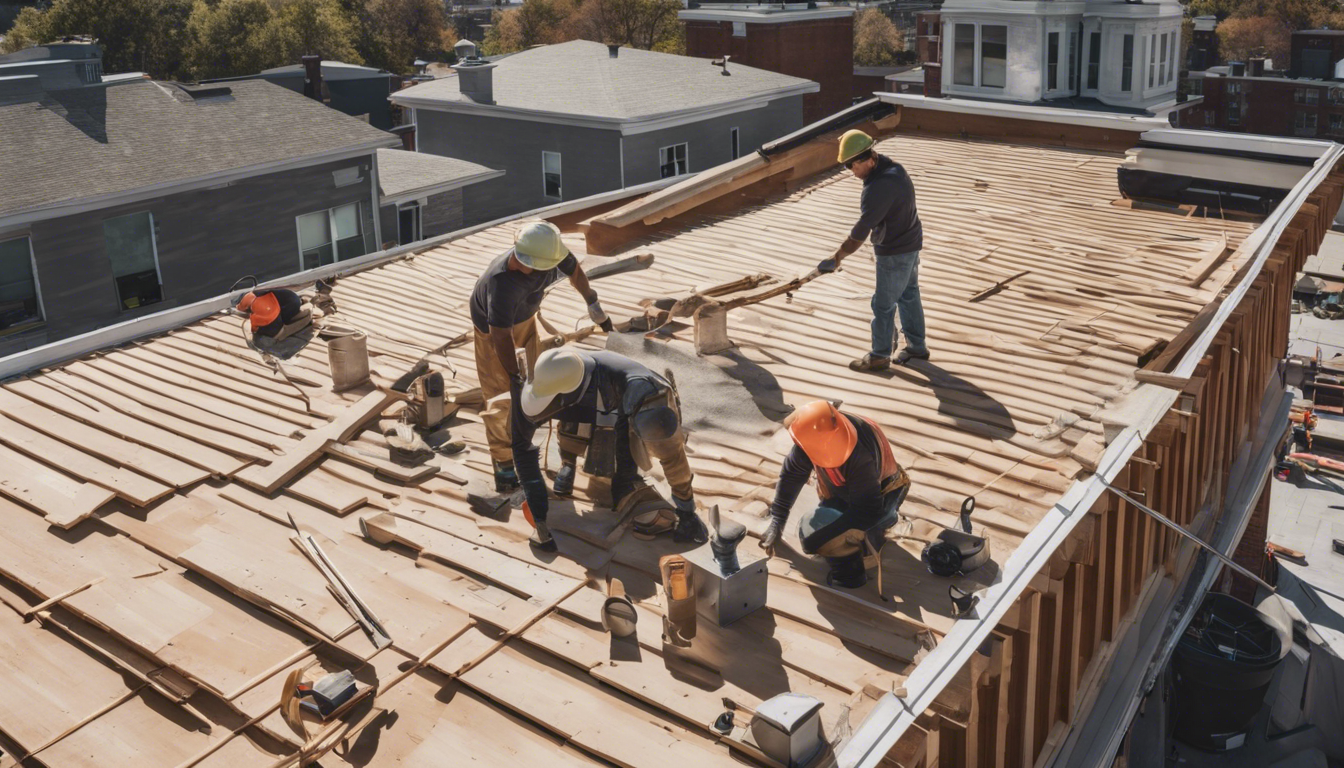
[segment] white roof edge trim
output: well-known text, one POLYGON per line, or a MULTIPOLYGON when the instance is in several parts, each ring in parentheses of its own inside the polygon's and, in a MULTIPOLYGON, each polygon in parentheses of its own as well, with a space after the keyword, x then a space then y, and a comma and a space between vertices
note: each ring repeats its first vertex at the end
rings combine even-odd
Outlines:
POLYGON ((1319 158, 1332 146, 1332 142, 1310 139, 1305 139, 1169 128, 1148 130, 1141 135, 1142 140, 1182 147, 1199 148, 1203 147, 1260 152, 1302 158, 1319 158))
MULTIPOLYGON (((180 307, 172 308, 16 353, 0 358, 0 381, 134 340, 179 328, 224 310, 245 292, 240 290, 180 307)), ((435 237, 311 270, 291 274, 262 283, 262 287, 281 287, 305 284, 317 280, 377 266, 411 254, 421 252, 500 224, 525 218, 563 215, 624 198, 647 194, 686 180, 696 174, 690 174, 629 187, 519 213, 435 237)))
POLYGON ((378 148, 400 146, 401 141, 389 133, 386 140, 371 141, 321 153, 231 169, 214 173, 99 195, 50 203, 0 215, 0 230, 89 211, 193 190, 266 174, 275 173, 366 155, 373 155, 378 148))
POLYGON ((1169 127, 1168 121, 1159 117, 1096 112, 1021 104, 977 101, 965 99, 950 99, 876 91, 875 96, 887 103, 915 108, 992 117, 1001 117, 1031 121, 1139 132, 1169 127))
POLYGON ((770 24, 852 17, 856 12, 854 8, 846 7, 833 7, 801 10, 783 11, 720 10, 690 9, 678 11, 678 19, 684 21, 740 21, 756 24, 770 24))
POLYGON ((438 183, 404 191, 392 196, 380 195, 380 206, 396 204, 461 188, 477 183, 501 177, 507 173, 503 170, 487 170, 487 171, 458 178, 448 182, 438 183))
MULTIPOLYGON (((1105 490, 1101 480, 1112 481, 1180 393, 1153 385, 1140 385, 1147 390, 1141 422, 1124 428, 1105 450, 1095 474, 1074 483, 1027 536, 1004 565, 998 582, 980 592, 979 620, 961 620, 913 671, 905 683, 907 697, 898 698, 888 692, 860 726, 838 754, 838 768, 876 768, 899 738, 955 676, 992 631, 1024 589, 1105 490)), ((1332 145, 1271 215, 1246 239, 1255 255, 1243 280, 1225 297, 1206 328, 1189 347, 1172 375, 1189 377, 1232 312, 1258 276, 1284 229, 1309 195, 1344 156, 1344 145, 1332 145)))

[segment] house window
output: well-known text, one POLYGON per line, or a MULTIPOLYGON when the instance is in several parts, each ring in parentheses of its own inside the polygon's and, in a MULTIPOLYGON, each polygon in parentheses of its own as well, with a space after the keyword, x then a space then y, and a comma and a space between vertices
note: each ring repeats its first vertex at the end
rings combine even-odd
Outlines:
POLYGON ((1003 25, 983 25, 981 29, 981 86, 1003 88, 1006 83, 1007 27, 1003 25))
POLYGON ((1157 36, 1154 34, 1150 36, 1148 46, 1150 55, 1148 73, 1148 88, 1153 87, 1155 83, 1156 65, 1156 44, 1157 36))
POLYGON ((1233 103, 1228 105, 1227 118, 1228 125, 1239 125, 1240 121, 1241 111, 1239 103, 1233 103))
POLYGON ((1159 85, 1164 85, 1168 83, 1168 34, 1164 32, 1161 36, 1160 47, 1160 64, 1158 81, 1159 85))
POLYGON ((975 86, 975 42, 976 30, 973 24, 955 24, 953 83, 958 85, 975 86))
POLYGON ((556 152, 550 152, 542 151, 544 196, 557 199, 562 198, 562 191, 561 154, 556 152))
POLYGON ((733 160, 738 159, 740 155, 739 129, 736 126, 730 129, 731 157, 733 160))
POLYGON ((1318 116, 1316 112, 1312 111, 1296 111, 1294 125, 1296 135, 1303 136, 1315 136, 1317 131, 1318 123, 1318 116))
POLYGON ((1123 35, 1122 54, 1121 81, 1121 90, 1129 93, 1132 89, 1132 81, 1134 58, 1134 36, 1130 34, 1123 35))
POLYGON ((25 237, 0 241, 0 335, 16 332, 43 322, 43 317, 30 239, 25 237))
POLYGON ((158 266, 153 216, 149 211, 107 219, 103 223, 105 245, 122 309, 131 309, 162 301, 161 279, 158 266))
POLYGON ((1058 89, 1058 68, 1059 40, 1060 36, 1058 32, 1048 32, 1047 59, 1047 89, 1052 91, 1058 89))
POLYGON ((1215 123, 1215 112, 1212 110, 1204 110, 1204 121, 1206 126, 1213 126, 1215 123))
POLYGON ((301 260, 301 269, 306 270, 363 255, 367 252, 363 238, 359 203, 351 203, 342 206, 299 216, 297 222, 301 260))
POLYGON ((1331 88, 1328 93, 1328 100, 1331 105, 1335 105, 1344 104, 1344 88, 1331 88))
MULTIPOLYGON (((1329 117, 1329 127, 1332 132, 1338 131, 1342 128, 1344 128, 1344 115, 1338 114, 1331 114, 1329 117)), ((3 325, 3 320, 0 320, 0 325, 3 325)), ((1 243, 0 247, 4 247, 1 243)))
POLYGON ((398 245, 405 245, 423 239, 421 206, 419 200, 398 206, 398 245))
POLYGON ((1294 93, 1294 100, 1296 103, 1315 106, 1319 104, 1319 91, 1314 88, 1297 88, 1294 93))
POLYGON ((1230 82, 1225 84, 1225 94, 1240 94, 1242 91, 1242 84, 1238 82, 1230 82))
POLYGON ((659 152, 659 159, 661 178, 669 178, 686 174, 688 170, 687 155, 687 143, 683 143, 661 148, 659 152))
POLYGON ((1088 60, 1087 89, 1096 90, 1099 86, 1099 79, 1101 48, 1101 32, 1091 32, 1090 37, 1088 60))
POLYGON ((1171 33, 1169 42, 1171 67, 1169 71, 1169 81, 1175 79, 1178 70, 1177 57, 1177 41, 1180 36, 1176 33, 1171 33))
POLYGON ((747 34, 745 22, 732 22, 732 35, 735 37, 745 37, 747 34))
POLYGON ((1070 30, 1068 38, 1068 89, 1072 92, 1076 90, 1077 86, 1078 40, 1078 33, 1070 30))

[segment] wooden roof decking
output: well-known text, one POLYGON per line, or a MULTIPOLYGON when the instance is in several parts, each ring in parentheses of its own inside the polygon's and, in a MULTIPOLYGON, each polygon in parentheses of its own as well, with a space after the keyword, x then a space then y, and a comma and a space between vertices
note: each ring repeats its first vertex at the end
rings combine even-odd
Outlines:
MULTIPOLYGON (((245 465, 276 462, 310 432, 351 408, 363 393, 332 395, 325 346, 319 338, 284 366, 313 406, 245 346, 235 318, 215 317, 143 343, 82 359, 0 389, 0 597, 0 642, 7 650, 0 678, 49 698, 43 706, 0 708, 0 743, 49 765, 269 765, 305 744, 276 713, 281 682, 292 667, 362 667, 361 680, 391 682, 370 706, 398 713, 361 721, 382 736, 323 762, 428 765, 450 748, 492 764, 543 756, 562 764, 729 765, 728 752, 707 729, 726 695, 748 706, 788 689, 822 698, 824 726, 832 739, 860 723, 878 695, 892 689, 952 624, 946 581, 926 574, 915 542, 892 541, 884 550, 886 596, 828 590, 818 563, 784 550, 770 562, 769 608, 724 629, 701 623, 691 663, 664 652, 654 577, 657 557, 675 545, 635 540, 612 514, 581 499, 552 508, 562 554, 542 560, 527 546, 527 523, 487 489, 489 461, 477 412, 464 407, 452 427, 471 449, 437 476, 407 486, 383 480, 355 459, 326 455, 268 496, 237 477, 245 465), (383 621, 395 644, 379 653, 326 589, 325 581, 290 540, 289 514, 309 531, 383 621), (639 645, 617 649, 598 625, 599 591, 570 592, 588 577, 621 577, 640 608, 639 645), (68 672, 81 666, 121 669, 122 675, 88 672, 92 689, 71 687, 68 672), (498 637, 554 604, 537 623, 482 659, 498 637), (51 599, 31 625, 11 618, 51 599), (422 657, 429 666, 406 678, 398 668, 422 657), (359 535, 361 521, 391 545, 380 546, 359 535), (115 727, 118 750, 99 751, 115 727)), ((933 361, 880 376, 851 373, 844 364, 867 348, 872 262, 868 245, 840 273, 813 281, 792 295, 731 312, 728 329, 739 350, 704 364, 750 371, 786 404, 827 397, 880 422, 915 482, 904 512, 951 524, 963 497, 977 496, 976 523, 991 536, 994 562, 1001 562, 1101 449, 1101 411, 1132 388, 1139 356, 1180 332, 1230 278, 1241 257, 1213 258, 1241 243, 1254 225, 1116 205, 1116 155, 900 135, 879 147, 906 165, 914 178, 926 237, 920 277, 933 361), (1002 291, 972 304, 970 297, 1012 277, 1002 291)), ((811 268, 843 238, 856 213, 859 182, 831 173, 784 197, 729 214, 690 217, 624 252, 655 254, 652 269, 606 278, 596 287, 616 318, 643 313, 639 301, 764 272, 786 280, 811 268)), ((421 356, 470 328, 466 304, 477 273, 513 240, 508 223, 340 280, 334 293, 343 321, 369 331, 375 383, 387 386, 421 356)), ((760 531, 785 439, 702 429, 689 435, 698 496, 760 531)), ((542 311, 562 331, 586 321, 581 299, 561 285, 542 311)), ((468 344, 430 361, 456 368, 450 390, 476 386, 468 344)), ((372 427, 348 442, 357 451, 386 451, 372 427)), ((957 583, 969 589, 994 576, 993 566, 957 583)), ((908 532, 927 538, 935 527, 917 520, 908 532)), ((689 329, 667 344, 687 350, 689 329)), ((583 259, 581 236, 565 237, 583 259)))

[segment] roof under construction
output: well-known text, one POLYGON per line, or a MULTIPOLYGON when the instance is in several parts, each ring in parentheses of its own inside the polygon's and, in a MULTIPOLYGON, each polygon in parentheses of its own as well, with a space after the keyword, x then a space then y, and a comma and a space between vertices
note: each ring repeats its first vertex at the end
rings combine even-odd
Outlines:
MULTIPOLYGON (((335 286, 336 322, 367 332, 373 384, 334 394, 325 340, 316 335, 276 372, 246 343, 237 318, 218 313, 144 340, 79 356, 0 387, 0 601, 0 750, 25 765, 168 768, 284 765, 322 754, 322 764, 438 766, 449 753, 465 765, 769 766, 750 746, 711 730, 726 697, 748 708, 787 690, 819 698, 824 734, 837 751, 956 627, 948 586, 973 593, 997 583, 1037 524, 1102 458, 1111 413, 1134 397, 1137 370, 1183 337, 1251 259, 1259 219, 1196 216, 1190 208, 1133 205, 1116 191, 1122 151, 896 132, 877 145, 911 172, 926 236, 919 275, 933 360, 877 375, 851 372, 844 363, 867 348, 873 257, 867 244, 837 272, 728 313, 729 352, 697 356, 689 316, 655 333, 581 339, 673 370, 681 390, 698 499, 760 535, 787 440, 782 423, 792 407, 823 397, 879 422, 914 482, 899 526, 882 552, 884 591, 828 589, 822 563, 801 554, 794 529, 769 563, 767 607, 723 628, 702 620, 690 652, 664 648, 657 558, 688 546, 631 537, 628 522, 584 495, 551 503, 559 554, 539 558, 520 510, 493 492, 470 344, 429 355, 461 407, 447 424, 469 450, 414 469, 388 463, 385 430, 393 429, 400 398, 386 389, 422 357, 471 330, 467 304, 477 274, 511 244, 517 221, 488 226, 342 276, 335 286), (294 669, 314 680, 327 670, 353 669, 361 685, 377 688, 344 718, 296 732, 280 714, 281 692, 294 669), (921 540, 935 537, 969 495, 976 497, 975 529, 989 538, 992 563, 965 577, 935 578, 920 561, 921 540), (387 630, 392 645, 378 650, 343 606, 290 522, 311 538, 387 630), (606 579, 621 578, 639 612, 637 643, 615 643, 599 624, 606 579)), ((614 318, 644 316, 654 301, 738 288, 717 301, 756 295, 807 273, 848 234, 861 184, 842 170, 824 169, 757 196, 699 204, 697 196, 737 172, 717 169, 663 192, 666 221, 640 200, 575 228, 591 212, 564 210, 565 241, 587 268, 652 253, 649 267, 605 277, 594 284, 614 318), (626 225, 630 240, 601 239, 626 225)), ((559 334, 587 325, 584 302, 564 285, 548 295, 542 317, 559 334)), ((964 723, 973 692, 962 676, 940 689, 933 710, 964 723)), ((833 153, 830 133, 788 151, 833 153)))

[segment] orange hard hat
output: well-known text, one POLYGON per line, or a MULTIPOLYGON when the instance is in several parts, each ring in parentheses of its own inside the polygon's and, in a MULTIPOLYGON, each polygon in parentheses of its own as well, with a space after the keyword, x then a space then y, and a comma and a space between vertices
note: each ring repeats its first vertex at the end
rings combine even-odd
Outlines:
POLYGON ((815 466, 828 469, 841 467, 852 453, 857 443, 857 431, 851 421, 840 413, 832 404, 824 400, 819 400, 807 404, 798 409, 789 427, 790 434, 797 445, 801 447, 815 466))
MULTIPOLYGON (((254 331, 264 327, 275 321, 280 316, 280 304, 274 293, 265 293, 255 297, 249 302, 251 327, 254 331)), ((245 295, 244 301, 248 300, 245 295)))
POLYGON ((236 309, 242 312, 246 312, 250 310, 252 303, 256 300, 256 295, 252 292, 248 292, 240 298, 236 306, 236 309))

